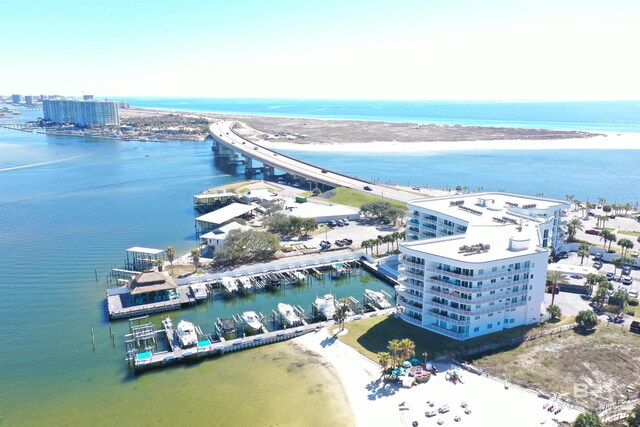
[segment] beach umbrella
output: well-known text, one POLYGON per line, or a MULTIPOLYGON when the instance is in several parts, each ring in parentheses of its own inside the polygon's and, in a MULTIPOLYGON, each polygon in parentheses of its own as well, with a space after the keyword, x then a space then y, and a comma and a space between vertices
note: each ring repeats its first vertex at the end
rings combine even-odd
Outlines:
POLYGON ((402 365, 403 365, 403 367, 407 368, 412 366, 412 363, 409 361, 404 361, 402 365))
POLYGON ((420 360, 416 358, 412 358, 411 360, 410 358, 410 363, 414 366, 416 366, 420 364, 420 360))

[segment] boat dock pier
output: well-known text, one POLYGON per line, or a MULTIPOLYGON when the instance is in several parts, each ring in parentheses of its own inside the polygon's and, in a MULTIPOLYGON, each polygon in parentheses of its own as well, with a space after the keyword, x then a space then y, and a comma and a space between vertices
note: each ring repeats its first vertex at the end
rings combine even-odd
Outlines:
POLYGON ((129 300, 129 289, 126 287, 113 288, 107 289, 107 308, 110 320, 115 320, 142 316, 157 313, 169 311, 178 310, 184 307, 189 307, 195 305, 196 301, 187 285, 177 287, 176 297, 168 300, 148 303, 139 305, 132 305, 129 300))
MULTIPOLYGON (((208 335, 203 335, 197 346, 184 349, 178 346, 174 336, 170 341, 175 343, 171 347, 171 351, 156 351, 156 342, 155 337, 158 333, 166 335, 169 340, 169 333, 166 329, 159 331, 153 331, 153 325, 148 323, 137 326, 130 326, 133 333, 126 335, 132 337, 127 343, 127 355, 126 360, 130 368, 136 371, 163 367, 173 364, 189 362, 201 359, 221 356, 225 354, 292 339, 308 333, 314 332, 323 327, 333 326, 334 321, 327 321, 308 324, 288 329, 273 331, 231 340, 214 340, 208 335), (136 353, 136 346, 143 351, 136 353)), ((355 321, 364 318, 390 314, 395 312, 395 308, 362 314, 358 314, 348 317, 347 322, 355 321)), ((134 320, 142 320, 146 318, 130 319, 130 325, 132 325, 134 320)))

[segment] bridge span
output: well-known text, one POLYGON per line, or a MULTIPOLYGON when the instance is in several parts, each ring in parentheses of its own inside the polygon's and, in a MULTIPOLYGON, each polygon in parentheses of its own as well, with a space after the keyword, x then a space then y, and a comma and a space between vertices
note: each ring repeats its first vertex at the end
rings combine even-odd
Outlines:
POLYGON ((281 153, 277 152, 244 138, 234 131, 235 121, 218 121, 210 125, 209 132, 214 142, 214 152, 216 156, 228 157, 233 160, 240 155, 245 158, 244 162, 251 168, 253 160, 260 162, 272 173, 276 169, 286 172, 294 176, 304 178, 310 181, 333 187, 344 187, 375 195, 397 201, 405 202, 421 197, 417 195, 352 177, 301 161, 281 153))

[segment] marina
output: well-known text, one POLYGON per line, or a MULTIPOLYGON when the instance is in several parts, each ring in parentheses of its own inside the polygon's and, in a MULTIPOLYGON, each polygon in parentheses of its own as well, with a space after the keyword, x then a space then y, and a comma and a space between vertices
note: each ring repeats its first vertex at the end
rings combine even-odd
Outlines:
MULTIPOLYGON (((187 347, 181 344, 169 318, 162 321, 163 328, 159 330, 154 330, 154 324, 146 322, 148 317, 130 319, 130 332, 127 336, 126 344, 127 348, 126 361, 130 369, 137 371, 163 367, 175 364, 186 363, 208 358, 217 357, 230 353, 275 343, 292 339, 308 333, 315 333, 321 328, 333 325, 334 321, 323 321, 304 325, 294 328, 278 330, 229 340, 202 333, 197 326, 193 328, 199 331, 196 338, 192 336, 187 347), (168 342, 168 348, 160 351, 155 350, 163 339, 168 342)), ((389 314, 395 312, 395 307, 385 310, 352 315, 347 318, 347 322, 358 320, 362 318, 389 314)))

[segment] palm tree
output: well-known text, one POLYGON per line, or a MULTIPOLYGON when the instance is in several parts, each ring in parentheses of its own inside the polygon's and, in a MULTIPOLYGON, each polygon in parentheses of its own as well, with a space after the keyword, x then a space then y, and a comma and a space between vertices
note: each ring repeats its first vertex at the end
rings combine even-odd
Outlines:
POLYGON ((411 340, 407 338, 400 340, 400 352, 403 359, 408 359, 414 356, 415 354, 415 343, 411 340))
POLYGON ((573 240, 577 232, 578 231, 582 231, 583 229, 583 223, 577 218, 572 218, 567 225, 567 229, 569 236, 569 240, 573 240))
POLYGON ((604 240, 604 247, 606 246, 607 242, 609 242, 609 246, 608 251, 610 251, 611 245, 611 243, 617 241, 617 237, 614 233, 607 229, 603 229, 600 234, 602 240, 604 240))
POLYGON ((165 250, 167 259, 170 263, 171 268, 171 272, 173 275, 173 271, 172 264, 174 260, 176 250, 172 246, 168 246, 165 250))
POLYGON ((554 305, 556 290, 559 282, 560 282, 564 279, 564 275, 559 271, 552 271, 547 273, 547 279, 552 282, 553 286, 551 293, 552 293, 552 298, 551 305, 554 305))
POLYGON ((339 302, 335 311, 333 318, 334 321, 340 325, 340 331, 344 330, 344 325, 349 307, 348 306, 348 302, 347 298, 342 298, 339 302))
POLYGON ((378 256, 379 252, 379 246, 383 241, 384 238, 382 236, 378 236, 375 240, 374 238, 374 243, 376 247, 376 253, 378 256))
POLYGON ((195 249, 191 251, 191 255, 195 268, 195 270, 196 272, 199 265, 200 255, 200 251, 199 249, 195 249))
POLYGON ((397 366, 398 357, 398 353, 401 349, 400 341, 398 339, 394 339, 388 342, 388 349, 390 350, 391 354, 391 361, 393 367, 397 366))
POLYGON ((622 249, 622 255, 625 256, 626 252, 634 247, 634 244, 630 239, 624 238, 622 239, 621 239, 617 242, 618 244, 622 249))
POLYGON ((583 264, 584 258, 589 256, 589 254, 588 250, 582 249, 580 249, 577 254, 580 258, 581 259, 580 264, 581 267, 583 264))
POLYGON ((391 361, 391 355, 387 352, 378 352, 377 354, 378 358, 378 362, 381 366, 383 371, 383 375, 387 368, 388 368, 391 361))
POLYGON ((387 243, 387 252, 391 251, 390 250, 390 245, 392 242, 393 244, 394 238, 391 234, 386 234, 388 235, 383 236, 382 242, 385 243, 387 243))
POLYGON ((361 242, 361 247, 365 249, 366 254, 368 255, 368 248, 372 247, 371 246, 370 240, 365 240, 361 242))

